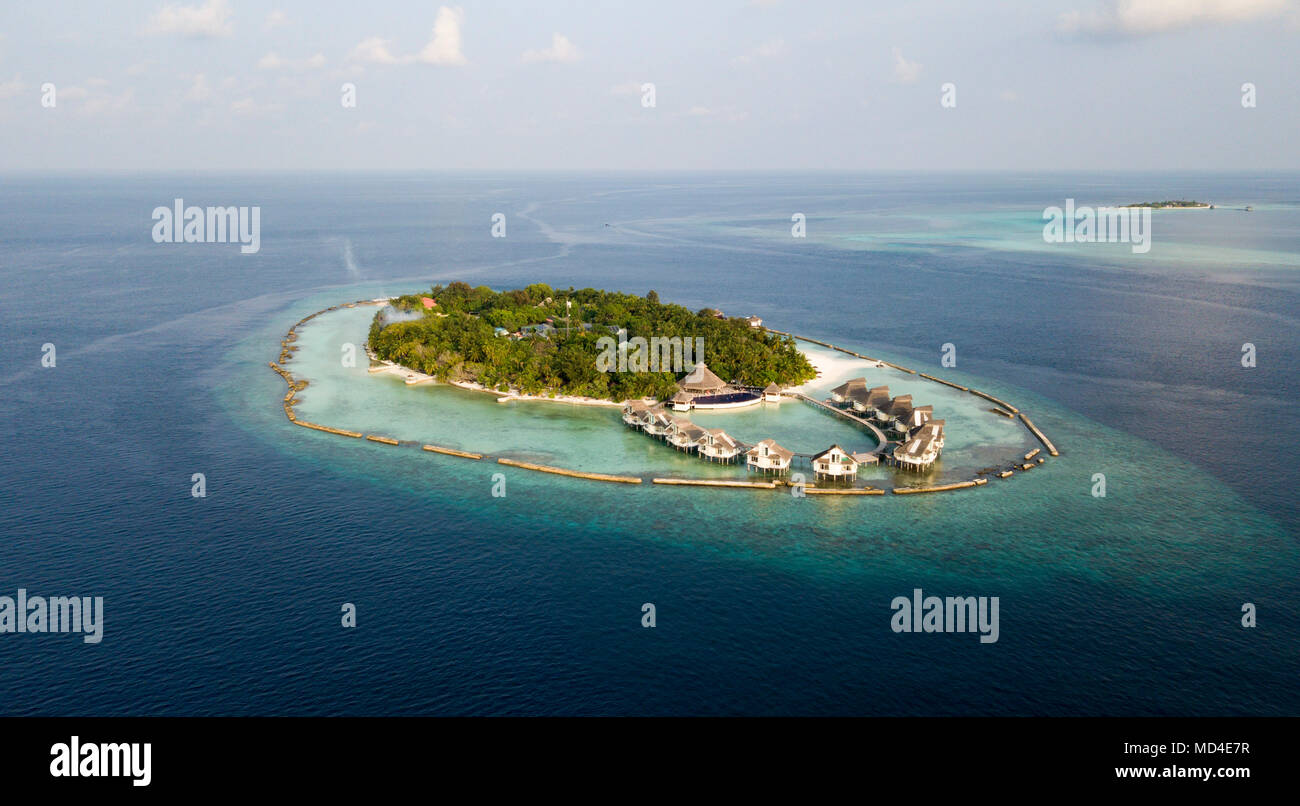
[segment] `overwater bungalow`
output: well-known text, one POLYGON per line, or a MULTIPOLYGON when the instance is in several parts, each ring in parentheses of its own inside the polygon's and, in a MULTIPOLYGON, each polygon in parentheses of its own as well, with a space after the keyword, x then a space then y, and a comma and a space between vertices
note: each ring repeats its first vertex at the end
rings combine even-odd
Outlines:
POLYGON ((770 383, 763 391, 762 395, 764 402, 781 402, 781 389, 776 383, 770 383))
POLYGON ((712 461, 731 462, 742 453, 742 447, 737 441, 720 428, 705 429, 706 435, 699 445, 699 452, 701 456, 712 461))
POLYGON ((633 400, 625 403, 623 407, 622 419, 628 426, 639 429, 643 427, 645 417, 650 408, 644 401, 638 400, 633 400))
POLYGON ((855 392, 866 393, 866 379, 861 377, 850 380, 843 384, 832 389, 830 399, 832 403, 839 405, 844 405, 850 402, 855 392))
POLYGON ((759 471, 783 473, 788 470, 793 456, 793 452, 781 446, 772 439, 764 439, 745 453, 747 469, 759 471))
POLYGON ((874 419, 889 428, 893 428, 900 420, 905 422, 909 418, 913 408, 911 395, 901 395, 892 399, 886 404, 875 409, 874 419))
POLYGON ((856 478, 859 463, 853 456, 838 445, 833 446, 813 456, 812 463, 815 478, 822 478, 836 480, 850 480, 856 478))
POLYGON ((893 454, 893 462, 900 467, 910 470, 922 470, 933 464, 940 455, 944 445, 944 420, 928 420, 908 441, 896 448, 893 454))
POLYGON ((850 397, 851 406, 855 412, 873 418, 879 410, 888 407, 890 400, 889 386, 879 386, 868 390, 856 391, 850 397))
POLYGON ((647 410, 642 418, 642 430, 649 435, 662 438, 667 437, 673 427, 675 420, 662 406, 655 406, 647 410))
POLYGON ((900 433, 910 435, 933 418, 933 406, 928 405, 912 408, 906 415, 895 418, 894 430, 900 433))
POLYGON ((705 429, 684 419, 675 419, 668 433, 667 442, 680 450, 691 451, 698 449, 708 434, 705 429))
POLYGON ((694 396, 683 390, 677 392, 671 400, 672 410, 681 411, 686 411, 690 410, 694 396))

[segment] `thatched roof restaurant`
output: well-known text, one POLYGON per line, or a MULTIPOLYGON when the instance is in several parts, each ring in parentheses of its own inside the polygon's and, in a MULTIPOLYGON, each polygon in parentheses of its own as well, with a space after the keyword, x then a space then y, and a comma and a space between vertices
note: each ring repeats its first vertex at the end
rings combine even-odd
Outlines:
POLYGON ((708 368, 704 362, 699 362, 694 367, 678 384, 679 388, 686 392, 694 394, 718 394, 727 388, 727 384, 708 368))

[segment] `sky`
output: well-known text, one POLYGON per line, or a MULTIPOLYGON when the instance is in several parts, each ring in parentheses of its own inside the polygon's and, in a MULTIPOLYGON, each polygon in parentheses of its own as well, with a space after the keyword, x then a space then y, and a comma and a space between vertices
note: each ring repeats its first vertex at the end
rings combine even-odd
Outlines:
POLYGON ((0 172, 467 170, 471 171, 950 170, 1300 170, 1300 0, 992 0, 947 2, 848 0, 657 0, 653 2, 415 2, 380 0, 366 3, 227 0, 120 0, 107 4, 48 0, 0 5, 0 172))

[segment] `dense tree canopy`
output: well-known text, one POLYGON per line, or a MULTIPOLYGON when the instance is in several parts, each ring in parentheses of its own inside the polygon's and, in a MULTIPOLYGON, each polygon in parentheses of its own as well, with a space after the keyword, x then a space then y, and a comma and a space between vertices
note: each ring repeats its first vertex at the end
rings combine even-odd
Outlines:
POLYGON ((403 296, 392 301, 400 316, 381 310, 372 324, 368 341, 378 356, 445 380, 473 381, 502 390, 516 389, 527 394, 569 394, 616 400, 646 397, 671 398, 680 372, 601 371, 597 358, 603 350, 598 338, 612 335, 609 327, 626 329, 627 338, 703 338, 703 359, 722 379, 761 387, 773 382, 786 387, 811 379, 815 372, 791 339, 750 327, 744 319, 720 319, 709 309, 694 313, 679 305, 662 304, 653 290, 644 297, 591 289, 555 290, 543 283, 499 293, 487 287, 457 282, 433 287, 429 293, 403 296), (517 340, 495 334, 497 326, 511 333, 549 320, 557 330, 547 337, 535 334, 517 340), (421 299, 425 295, 437 301, 435 306, 427 309, 421 299))

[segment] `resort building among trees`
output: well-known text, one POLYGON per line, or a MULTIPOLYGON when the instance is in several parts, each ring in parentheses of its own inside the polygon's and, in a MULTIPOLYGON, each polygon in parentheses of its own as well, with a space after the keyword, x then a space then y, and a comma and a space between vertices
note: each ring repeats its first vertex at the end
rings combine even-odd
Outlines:
POLYGON ((763 391, 763 402, 780 402, 782 390, 776 383, 770 383, 763 391))
POLYGON ((707 409, 718 409, 737 408, 755 404, 763 399, 760 394, 743 389, 733 388, 714 373, 701 361, 695 365, 689 373, 676 384, 680 390, 672 399, 673 410, 684 411, 694 408, 707 409))
POLYGON ((771 439, 764 439, 751 448, 746 454, 746 464, 749 469, 781 473, 788 470, 794 454, 771 439))
POLYGON ((679 389, 692 395, 710 395, 724 393, 728 389, 727 384, 708 368, 704 361, 699 361, 689 373, 678 382, 679 389))

